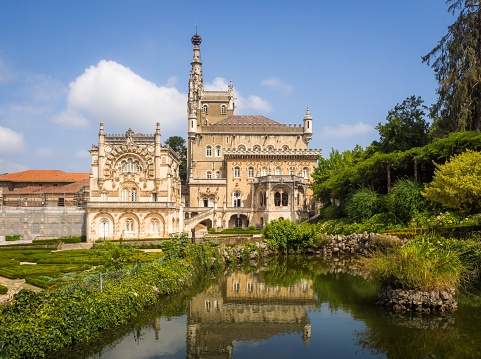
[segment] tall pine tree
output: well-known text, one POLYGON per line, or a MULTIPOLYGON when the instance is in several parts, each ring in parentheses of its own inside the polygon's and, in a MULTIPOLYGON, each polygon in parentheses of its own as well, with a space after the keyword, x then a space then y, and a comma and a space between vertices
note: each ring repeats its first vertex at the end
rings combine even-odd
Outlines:
POLYGON ((451 132, 462 131, 480 131, 481 127, 481 13, 479 0, 446 0, 448 11, 454 14, 458 14, 457 20, 448 28, 448 32, 431 52, 421 59, 433 68, 439 85, 437 91, 438 99, 431 109, 431 116, 434 120, 432 131, 434 136, 443 136, 451 132))

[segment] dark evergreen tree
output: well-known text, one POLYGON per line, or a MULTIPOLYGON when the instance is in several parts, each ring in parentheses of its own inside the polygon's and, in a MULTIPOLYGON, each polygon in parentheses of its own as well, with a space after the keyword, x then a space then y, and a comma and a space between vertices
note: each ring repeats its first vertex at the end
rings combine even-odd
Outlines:
POLYGON ((401 104, 397 104, 393 109, 389 111, 386 118, 387 122, 386 124, 379 123, 376 127, 380 134, 380 138, 379 142, 373 143, 381 152, 386 153, 397 151, 405 151, 415 147, 421 147, 427 144, 428 140, 427 133, 429 126, 425 119, 425 111, 427 108, 423 104, 423 100, 419 97, 411 96, 404 100, 401 104))
POLYGON ((439 85, 437 90, 438 98, 437 102, 432 106, 430 114, 434 121, 432 129, 433 136, 438 137, 443 136, 451 132, 468 130, 479 131, 481 127, 481 13, 479 0, 446 0, 448 11, 454 14, 458 14, 457 20, 448 28, 448 32, 431 52, 421 59, 433 68, 439 85))
POLYGON ((179 174, 181 179, 181 183, 184 184, 186 183, 187 173, 187 149, 185 145, 185 139, 179 136, 170 136, 165 142, 165 144, 170 146, 173 150, 177 152, 180 156, 179 174))

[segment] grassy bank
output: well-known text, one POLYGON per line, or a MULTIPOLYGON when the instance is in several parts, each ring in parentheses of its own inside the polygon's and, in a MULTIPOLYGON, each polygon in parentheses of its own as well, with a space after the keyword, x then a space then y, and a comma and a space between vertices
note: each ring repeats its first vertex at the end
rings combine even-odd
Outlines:
POLYGON ((190 286, 216 262, 211 258, 219 258, 217 249, 207 245, 184 245, 182 251, 170 253, 161 259, 150 263, 138 264, 132 267, 113 271, 103 277, 103 291, 99 287, 100 278, 98 274, 90 276, 80 282, 70 284, 39 293, 24 291, 17 294, 9 305, 0 308, 0 358, 44 357, 49 351, 55 351, 74 343, 85 342, 94 337, 103 330, 123 323, 128 319, 139 314, 147 307, 156 303, 165 295, 178 292, 190 286))
POLYGON ((366 267, 375 279, 379 280, 383 285, 389 285, 394 288, 413 289, 425 291, 434 290, 442 290, 448 288, 457 288, 462 284, 479 277, 479 270, 481 263, 481 242, 474 240, 448 239, 433 235, 423 235, 412 238, 408 243, 401 247, 394 247, 386 251, 375 251, 362 260, 366 267))

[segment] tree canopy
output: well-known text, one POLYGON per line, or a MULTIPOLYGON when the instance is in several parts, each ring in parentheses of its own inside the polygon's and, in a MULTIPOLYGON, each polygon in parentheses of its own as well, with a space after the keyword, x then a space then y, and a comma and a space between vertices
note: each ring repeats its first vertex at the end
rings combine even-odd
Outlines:
POLYGON ((443 136, 451 132, 471 130, 480 131, 481 125, 481 13, 479 0, 447 0, 448 10, 454 14, 459 13, 458 17, 454 23, 448 27, 448 32, 431 52, 421 59, 433 68, 438 85, 437 91, 438 97, 437 101, 431 108, 430 115, 434 120, 432 132, 435 136, 443 136))
POLYGON ((185 139, 179 136, 171 136, 165 141, 165 145, 169 146, 180 155, 180 159, 179 172, 182 184, 186 184, 187 172, 186 174, 187 168, 187 149, 185 145, 185 139))
POLYGON ((403 151, 408 150, 414 147, 423 147, 427 142, 427 133, 429 126, 424 118, 427 107, 423 105, 423 101, 420 97, 412 96, 405 99, 401 104, 397 104, 393 109, 389 111, 386 118, 387 124, 378 123, 375 129, 379 131, 380 139, 378 144, 380 152, 387 153, 397 151, 403 151))
POLYGON ((481 153, 469 150, 465 152, 454 156, 449 161, 442 165, 436 165, 433 181, 425 189, 422 193, 427 199, 439 203, 448 208, 456 209, 466 211, 481 209, 481 153))

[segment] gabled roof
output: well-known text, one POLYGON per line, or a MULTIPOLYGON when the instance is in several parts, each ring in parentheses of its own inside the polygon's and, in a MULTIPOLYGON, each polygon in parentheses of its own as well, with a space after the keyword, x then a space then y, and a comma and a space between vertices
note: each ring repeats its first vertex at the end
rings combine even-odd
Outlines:
POLYGON ((241 116, 233 115, 235 116, 230 116, 212 125, 213 126, 226 126, 224 125, 233 126, 231 125, 238 126, 251 126, 255 125, 262 126, 286 126, 266 117, 257 115, 255 116, 241 116))
POLYGON ((79 181, 60 186, 30 186, 17 188, 5 194, 9 196, 16 195, 46 194, 74 194, 80 191, 80 190, 89 186, 89 179, 79 181))
POLYGON ((27 171, 5 174, 0 176, 0 181, 21 182, 75 182, 84 180, 89 178, 89 173, 64 172, 60 170, 27 170, 27 171))

